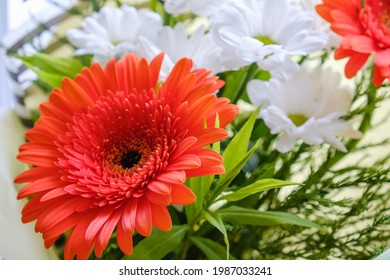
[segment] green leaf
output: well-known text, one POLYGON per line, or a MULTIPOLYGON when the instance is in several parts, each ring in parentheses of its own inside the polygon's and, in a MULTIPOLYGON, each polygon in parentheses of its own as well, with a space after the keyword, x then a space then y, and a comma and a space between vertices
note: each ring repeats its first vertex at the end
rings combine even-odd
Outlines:
POLYGON ((241 170, 246 163, 255 151, 259 148, 260 144, 260 142, 259 141, 254 144, 254 146, 239 160, 234 160, 235 164, 231 171, 230 170, 229 175, 222 180, 223 181, 219 180, 215 190, 214 191, 211 197, 210 202, 214 202, 217 198, 229 185, 241 170))
POLYGON ((274 179, 261 179, 263 180, 259 180, 252 184, 238 190, 234 192, 221 197, 217 200, 237 201, 257 193, 272 189, 290 185, 296 185, 299 183, 296 183, 285 181, 274 179))
MULTIPOLYGON (((220 244, 212 240, 200 237, 191 237, 190 241, 191 240, 195 246, 197 246, 205 255, 209 260, 226 260, 226 249, 220 244)), ((228 258, 233 260, 235 259, 231 254, 228 258)))
MULTIPOLYGON (((57 57, 50 55, 42 53, 36 53, 33 57, 36 62, 40 61, 44 65, 48 67, 48 71, 51 67, 55 73, 62 74, 69 77, 73 77, 78 73, 80 72, 83 66, 79 61, 73 58, 57 57)), ((44 69, 42 68, 42 70, 46 70, 44 69)))
POLYGON ((51 87, 61 87, 61 83, 63 78, 63 76, 61 75, 50 73, 44 72, 38 69, 31 64, 26 62, 24 62, 25 65, 34 72, 35 72, 42 81, 51 87))
POLYGON ((284 212, 270 211, 261 211, 234 206, 219 210, 218 212, 221 216, 222 220, 232 223, 237 224, 255 225, 264 226, 270 226, 282 224, 289 224, 301 226, 308 227, 320 228, 321 227, 317 224, 307 220, 296 215, 284 212))
POLYGON ((226 245, 226 258, 228 261, 229 257, 230 246, 226 229, 224 224, 219 214, 217 213, 212 213, 205 211, 203 211, 203 215, 209 223, 219 230, 223 235, 224 237, 224 241, 226 245))
POLYGON ((188 229, 188 225, 184 225, 178 226, 179 225, 171 227, 173 228, 169 231, 159 231, 153 232, 151 236, 146 238, 141 241, 134 247, 133 254, 129 256, 126 256, 122 259, 131 260, 160 260, 169 253, 175 250, 179 245, 182 241, 188 229))
POLYGON ((220 176, 220 182, 224 181, 227 177, 231 176, 231 174, 235 169, 237 165, 237 160, 242 158, 246 155, 248 148, 251 134, 259 111, 258 109, 253 112, 248 120, 236 135, 235 135, 226 148, 223 154, 224 165, 226 172, 220 176))
POLYGON ((187 219, 189 221, 190 225, 199 213, 203 210, 205 197, 209 192, 212 183, 214 178, 214 176, 202 176, 198 177, 188 178, 185 184, 186 185, 192 190, 196 197, 196 198, 195 202, 189 205, 184 206, 187 219))
POLYGON ((55 87, 61 87, 61 82, 64 77, 69 77, 73 79, 81 70, 83 66, 81 62, 73 58, 57 57, 42 53, 37 53, 32 56, 24 56, 16 55, 14 56, 22 60, 26 67, 32 70, 38 75, 40 79, 50 86, 55 87))
POLYGON ((226 148, 223 154, 223 159, 225 170, 226 170, 224 174, 220 175, 218 182, 214 191, 210 199, 211 204, 222 193, 241 170, 246 163, 254 152, 259 148, 260 143, 258 140, 251 149, 247 151, 250 141, 251 133, 253 129, 259 109, 256 109, 251 115, 248 120, 230 142, 226 148))

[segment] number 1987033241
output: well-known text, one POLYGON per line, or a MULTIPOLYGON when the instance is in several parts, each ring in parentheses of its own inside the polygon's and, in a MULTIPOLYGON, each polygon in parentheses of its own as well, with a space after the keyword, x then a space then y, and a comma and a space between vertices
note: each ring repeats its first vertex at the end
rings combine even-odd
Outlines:
POLYGON ((236 266, 238 267, 232 266, 229 266, 225 267, 213 267, 213 275, 257 275, 270 276, 272 275, 271 271, 271 267, 246 267, 236 266))

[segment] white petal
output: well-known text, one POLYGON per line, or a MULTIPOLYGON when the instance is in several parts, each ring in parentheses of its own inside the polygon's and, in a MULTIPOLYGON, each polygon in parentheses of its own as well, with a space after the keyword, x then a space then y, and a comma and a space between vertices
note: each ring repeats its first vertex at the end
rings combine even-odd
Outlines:
POLYGON ((73 45, 77 47, 76 54, 92 54, 94 60, 103 64, 113 57, 120 58, 129 52, 133 52, 138 54, 139 48, 139 37, 142 36, 151 40, 155 40, 158 32, 162 27, 162 19, 158 14, 146 9, 142 9, 138 10, 131 6, 124 5, 120 8, 113 8, 105 6, 100 11, 84 19, 81 25, 81 29, 72 29, 67 32, 68 39, 73 45))
POLYGON ((164 3, 164 7, 167 12, 175 15, 178 14, 180 14, 186 12, 188 9, 187 0, 165 0, 164 3))
MULTIPOLYGON (((361 137, 361 133, 353 130, 350 123, 341 119, 348 111, 344 108, 349 108, 352 99, 340 93, 343 89, 339 84, 331 81, 338 81, 338 73, 333 73, 319 65, 315 68, 306 69, 304 64, 301 69, 288 80, 284 80, 278 79, 273 76, 272 80, 266 82, 253 80, 249 82, 247 87, 248 97, 255 106, 261 105, 261 109, 259 115, 270 129, 271 133, 285 135, 279 145, 281 150, 287 151, 287 138, 297 139, 301 139, 306 143, 310 145, 318 145, 323 143, 327 143, 342 151, 345 151, 345 147, 338 137, 345 136, 350 138, 361 137), (308 119, 303 123, 298 126, 288 117, 292 115, 301 115, 308 119), (327 75, 323 75, 322 71, 326 71, 327 75)), ((274 74, 273 71, 280 70, 275 68, 270 72, 274 74)))
POLYGON ((274 75, 287 80, 297 69, 297 65, 290 60, 284 66, 283 61, 287 60, 282 56, 303 55, 320 50, 325 46, 326 40, 326 35, 323 31, 314 29, 314 12, 303 11, 301 8, 291 4, 286 0, 261 1, 251 0, 241 0, 242 5, 233 5, 222 10, 211 17, 211 33, 215 41, 223 50, 224 59, 227 68, 234 67, 241 67, 248 64, 240 63, 240 59, 249 63, 256 61, 260 67, 270 71, 274 71, 274 75), (264 46, 260 51, 259 47, 260 41, 258 41, 259 36, 270 37, 276 44, 264 46))
POLYGON ((244 60, 250 62, 250 63, 258 61, 263 59, 265 55, 263 49, 264 44, 259 41, 249 37, 245 37, 241 39, 241 41, 237 46, 236 51, 239 57, 240 57, 244 60))
POLYGON ((297 140, 285 134, 278 139, 276 144, 277 146, 277 150, 282 153, 284 153, 288 152, 292 150, 297 140))

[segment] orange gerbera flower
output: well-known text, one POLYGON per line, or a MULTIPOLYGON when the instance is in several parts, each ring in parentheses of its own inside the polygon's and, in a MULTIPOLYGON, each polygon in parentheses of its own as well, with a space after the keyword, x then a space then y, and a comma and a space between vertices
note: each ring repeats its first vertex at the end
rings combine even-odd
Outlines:
POLYGON ((48 101, 40 106, 41 116, 33 128, 26 133, 27 143, 21 146, 18 159, 35 167, 17 176, 15 183, 30 182, 19 192, 18 199, 32 196, 22 211, 22 221, 26 223, 36 220, 35 230, 42 233, 47 249, 66 231, 71 231, 64 248, 65 259, 87 259, 93 247, 96 257, 101 256, 115 228, 118 245, 125 254, 132 254, 132 236, 135 231, 144 236, 149 236, 153 226, 161 230, 170 230, 172 225, 167 208, 171 203, 183 205, 193 203, 195 196, 183 183, 189 177, 223 173, 222 157, 218 153, 203 147, 227 137, 226 127, 236 116, 238 109, 225 98, 217 98, 215 93, 224 83, 208 71, 203 69, 191 71, 192 63, 188 58, 179 61, 164 84, 159 84, 158 79, 163 55, 158 56, 149 64, 144 60, 130 54, 118 62, 111 60, 104 71, 98 63, 84 69, 74 80, 64 78, 61 89, 54 89, 48 101), (214 128, 217 114, 220 121, 220 128, 214 128))
POLYGON ((386 78, 390 79, 390 0, 365 0, 363 6, 361 0, 324 0, 324 2, 316 7, 318 13, 327 21, 331 24, 332 30, 343 37, 340 46, 335 53, 335 58, 340 59, 350 57, 345 69, 345 73, 348 78, 355 76, 358 71, 363 67, 370 55, 374 53, 374 63, 373 82, 375 86, 380 86, 386 78))

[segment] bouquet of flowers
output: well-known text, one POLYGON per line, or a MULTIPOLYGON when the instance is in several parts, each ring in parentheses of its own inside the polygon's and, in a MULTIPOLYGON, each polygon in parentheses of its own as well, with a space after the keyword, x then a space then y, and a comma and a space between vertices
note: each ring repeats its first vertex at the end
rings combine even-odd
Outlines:
POLYGON ((67 28, 64 37, 57 34, 56 42, 72 51, 51 54, 50 45, 25 52, 21 50, 7 50, 9 55, 21 60, 35 74, 34 85, 47 98, 29 116, 33 124, 26 134, 26 143, 20 147, 18 159, 32 167, 17 176, 14 181, 20 189, 17 197, 26 201, 21 216, 23 223, 35 223, 35 231, 41 233, 46 248, 53 248, 60 258, 75 259, 372 259, 390 246, 389 134, 383 127, 388 115, 383 109, 389 97, 390 63, 390 3, 385 0, 296 0, 218 0, 78 1, 67 13, 80 20, 74 26, 67 28), (369 136, 373 132, 384 131, 387 136, 369 136))

